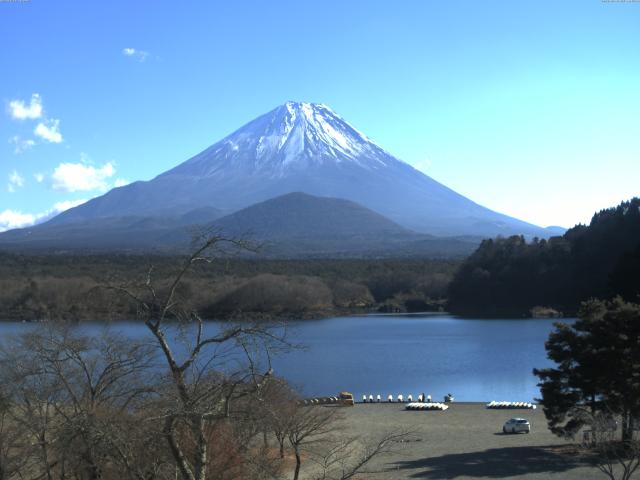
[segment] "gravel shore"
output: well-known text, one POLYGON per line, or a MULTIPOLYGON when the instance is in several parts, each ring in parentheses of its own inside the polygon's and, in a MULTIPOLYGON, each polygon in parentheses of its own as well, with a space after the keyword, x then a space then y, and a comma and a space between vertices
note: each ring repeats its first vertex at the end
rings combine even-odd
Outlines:
POLYGON ((409 441, 398 443, 396 453, 377 460, 373 467, 384 472, 373 477, 386 480, 418 478, 427 479, 553 479, 582 480, 604 478, 602 473, 582 460, 572 445, 549 432, 543 413, 540 408, 533 410, 487 410, 484 403, 453 403, 447 411, 406 411, 403 404, 378 404, 359 404, 351 408, 344 408, 346 428, 349 433, 373 440, 392 430, 406 430, 414 432, 409 441), (520 417, 528 419, 532 426, 531 434, 502 434, 502 424, 511 417, 520 417))

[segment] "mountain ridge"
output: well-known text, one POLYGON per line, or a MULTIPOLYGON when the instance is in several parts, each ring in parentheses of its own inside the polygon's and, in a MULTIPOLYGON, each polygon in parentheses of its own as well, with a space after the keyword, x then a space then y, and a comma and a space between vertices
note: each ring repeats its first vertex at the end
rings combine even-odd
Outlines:
POLYGON ((537 226, 491 211, 466 198, 391 155, 324 105, 289 102, 251 121, 186 161, 146 182, 138 182, 119 188, 59 215, 50 221, 56 223, 80 221, 92 218, 122 215, 178 215, 203 206, 215 207, 226 213, 231 213, 247 206, 294 191, 302 191, 312 195, 347 199, 367 207, 412 230, 441 236, 462 235, 488 236, 518 234, 546 237, 549 233, 537 226))
MULTIPOLYGON (((321 198, 352 202, 415 234, 449 237, 490 237, 515 234, 545 238, 557 233, 557 228, 545 229, 487 209, 459 194, 393 156, 325 105, 300 102, 288 102, 249 122, 196 155, 148 181, 140 181, 114 189, 81 205, 66 211, 40 225, 28 229, 30 242, 65 241, 66 237, 77 244, 84 228, 100 230, 121 248, 140 245, 143 238, 150 242, 161 229, 171 236, 172 226, 166 222, 172 220, 176 226, 203 224, 275 198, 295 192, 321 198), (140 228, 145 224, 150 226, 149 233, 140 228)), ((0 243, 12 242, 25 232, 0 234, 0 243)), ((348 216, 349 209, 343 206, 340 212, 348 216)), ((280 230, 287 231, 285 223, 280 222, 280 230)), ((287 207, 293 212, 296 206, 291 204, 287 207)), ((83 236, 90 242, 91 234, 83 236)))
POLYGON ((134 253, 152 250, 157 253, 169 253, 188 249, 194 235, 204 231, 217 232, 226 237, 244 240, 259 247, 259 256, 274 258, 299 258, 303 257, 332 258, 449 257, 458 257, 468 255, 480 242, 480 238, 442 238, 413 232, 398 225, 379 214, 348 200, 312 196, 304 193, 294 192, 247 207, 227 216, 217 217, 218 211, 207 209, 199 209, 177 217, 110 217, 66 224, 49 224, 42 227, 14 230, 0 236, 0 246, 10 250, 46 250, 53 251, 82 250, 88 253, 112 250, 124 250, 134 253), (208 215, 208 222, 203 222, 204 215, 208 215))

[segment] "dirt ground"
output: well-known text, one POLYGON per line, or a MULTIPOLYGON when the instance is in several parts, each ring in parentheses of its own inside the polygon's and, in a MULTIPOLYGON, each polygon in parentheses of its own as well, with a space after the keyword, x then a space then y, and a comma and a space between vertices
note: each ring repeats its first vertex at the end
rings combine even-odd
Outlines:
POLYGON ((410 430, 415 432, 408 441, 397 444, 397 452, 377 460, 373 467, 383 473, 360 478, 401 479, 553 479, 582 480, 607 478, 579 456, 572 445, 549 432, 542 410, 487 410, 483 404, 454 403, 446 412, 406 411, 403 404, 359 404, 351 408, 344 408, 346 426, 349 433, 373 440, 392 430, 410 430), (502 434, 502 424, 511 417, 527 418, 532 424, 531 434, 502 434))

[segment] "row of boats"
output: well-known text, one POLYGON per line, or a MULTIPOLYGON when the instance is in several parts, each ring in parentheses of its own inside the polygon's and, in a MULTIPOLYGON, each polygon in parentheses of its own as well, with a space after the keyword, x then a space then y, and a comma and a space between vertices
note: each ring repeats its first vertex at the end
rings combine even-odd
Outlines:
POLYGON ((340 398, 336 397, 319 397, 315 398, 305 399, 299 402, 300 404, 308 406, 326 404, 337 404, 341 402, 340 398))
POLYGON ((492 401, 486 405, 486 408, 491 409, 536 409, 536 405, 528 402, 521 402, 499 401, 492 401))
MULTIPOLYGON (((453 402, 454 398, 450 394, 445 396, 445 403, 432 401, 431 395, 424 396, 420 394, 415 402, 411 394, 406 396, 400 394, 395 397, 390 394, 387 398, 385 403, 406 403, 406 409, 411 410, 445 410, 448 408, 447 403, 453 402)), ((331 397, 320 397, 302 400, 301 404, 306 405, 339 404, 354 405, 352 394, 345 392, 341 392, 339 396, 331 397)), ((529 402, 493 401, 485 405, 487 409, 536 409, 536 405, 529 402)), ((362 395, 362 403, 383 403, 382 397, 378 394, 375 398, 371 395, 362 395)))
POLYGON ((443 411, 449 408, 448 404, 435 402, 434 403, 412 402, 413 403, 408 403, 405 407, 406 410, 427 410, 432 411, 434 410, 439 411, 443 411))
MULTIPOLYGON (((410 403, 414 402, 413 395, 410 394, 405 397, 403 394, 399 394, 395 397, 389 393, 386 400, 387 403, 410 403)), ((362 395, 362 403, 382 403, 382 398, 380 394, 376 395, 375 400, 373 394, 366 395, 362 395)), ((417 398, 416 402, 425 403, 433 403, 431 395, 419 394, 417 398)), ((454 397, 450 394, 447 394, 444 399, 445 403, 449 403, 454 401, 454 397)))

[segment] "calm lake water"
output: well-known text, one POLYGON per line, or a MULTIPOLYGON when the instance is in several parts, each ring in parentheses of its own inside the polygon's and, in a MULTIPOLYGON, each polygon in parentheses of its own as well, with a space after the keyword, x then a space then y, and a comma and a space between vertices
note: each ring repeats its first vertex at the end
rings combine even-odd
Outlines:
MULTIPOLYGON (((540 319, 461 319, 446 315, 373 315, 289 322, 289 337, 295 342, 306 346, 305 350, 296 350, 273 359, 275 373, 286 378, 308 396, 330 396, 344 390, 351 391, 360 399, 363 394, 382 395, 384 399, 390 394, 417 395, 423 391, 439 401, 449 391, 459 401, 485 401, 496 400, 529 401, 540 395, 531 369, 552 365, 546 357, 544 343, 556 320, 540 319)), ((143 338, 147 335, 144 326, 130 322, 112 324, 112 330, 119 330, 131 338, 143 338)), ((0 335, 4 336, 34 326, 28 323, 0 323, 0 335)), ((97 324, 83 327, 91 330, 102 328, 97 324)))

